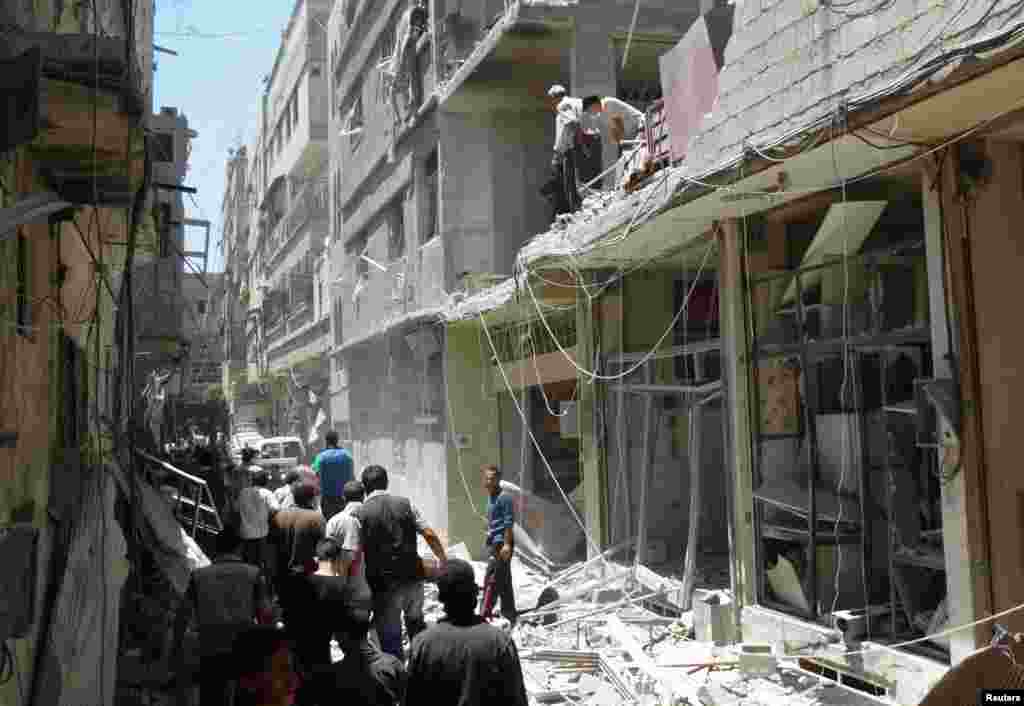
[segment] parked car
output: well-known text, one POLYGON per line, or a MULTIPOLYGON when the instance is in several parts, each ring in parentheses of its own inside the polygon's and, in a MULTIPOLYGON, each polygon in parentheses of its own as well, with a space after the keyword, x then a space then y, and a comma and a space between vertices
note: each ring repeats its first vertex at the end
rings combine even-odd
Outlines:
POLYGON ((253 449, 259 451, 259 444, 265 439, 257 430, 251 429, 245 429, 234 434, 232 438, 231 449, 231 455, 234 462, 241 463, 241 453, 242 449, 248 447, 253 449))
POLYGON ((284 436, 261 439, 255 447, 258 453, 255 463, 271 473, 271 490, 284 484, 284 478, 288 471, 303 463, 305 456, 305 448, 300 438, 292 436, 284 436))

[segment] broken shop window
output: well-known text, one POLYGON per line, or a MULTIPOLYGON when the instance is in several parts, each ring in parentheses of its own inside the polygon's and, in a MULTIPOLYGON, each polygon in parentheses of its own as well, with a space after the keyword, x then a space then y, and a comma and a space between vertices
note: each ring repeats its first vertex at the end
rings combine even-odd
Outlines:
MULTIPOLYGON (((933 375, 927 273, 920 206, 911 199, 833 202, 803 221, 780 223, 750 248, 751 284, 747 293, 754 343, 755 530, 759 555, 758 600, 764 605, 845 631, 847 639, 895 642, 934 633, 947 623, 938 449, 921 429, 930 422, 920 388, 933 375)), ((948 660, 948 642, 924 642, 918 650, 948 660)))

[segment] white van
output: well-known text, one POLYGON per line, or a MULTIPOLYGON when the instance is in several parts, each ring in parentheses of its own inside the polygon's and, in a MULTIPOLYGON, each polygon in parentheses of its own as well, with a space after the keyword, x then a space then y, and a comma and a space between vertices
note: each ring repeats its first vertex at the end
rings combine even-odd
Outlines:
POLYGON ((264 439, 249 444, 259 453, 253 462, 271 473, 271 488, 273 489, 281 486, 288 471, 304 463, 305 455, 305 448, 300 438, 293 436, 283 436, 264 439))

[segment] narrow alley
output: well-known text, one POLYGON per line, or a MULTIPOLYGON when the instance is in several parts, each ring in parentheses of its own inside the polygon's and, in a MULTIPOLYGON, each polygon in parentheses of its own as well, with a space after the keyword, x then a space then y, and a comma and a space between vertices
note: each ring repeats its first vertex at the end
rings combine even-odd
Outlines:
POLYGON ((0 683, 0 706, 421 706, 902 706, 1024 702, 1024 476, 1016 469, 1015 428, 1024 418, 1024 339, 1012 303, 1024 297, 1019 225, 1024 215, 1024 2, 1017 0, 291 0, 276 2, 172 0, 0 0, 0 683))

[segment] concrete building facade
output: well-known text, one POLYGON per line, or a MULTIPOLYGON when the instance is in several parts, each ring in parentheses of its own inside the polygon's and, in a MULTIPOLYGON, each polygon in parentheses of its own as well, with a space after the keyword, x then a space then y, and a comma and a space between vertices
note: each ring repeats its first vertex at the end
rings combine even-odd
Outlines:
POLYGON ((446 370, 445 328, 436 321, 450 301, 513 273, 517 251, 533 234, 547 230, 553 216, 540 191, 550 165, 555 121, 545 93, 553 83, 564 83, 574 95, 598 94, 658 97, 656 53, 675 44, 696 11, 661 2, 644 11, 626 70, 619 70, 632 8, 617 4, 568 6, 545 2, 477 3, 470 8, 392 0, 381 5, 336 2, 328 28, 331 65, 331 217, 330 274, 332 309, 331 423, 352 442, 358 465, 378 462, 391 470, 398 486, 414 499, 437 527, 475 547, 479 521, 457 530, 451 528, 450 498, 464 502, 467 484, 477 505, 482 503, 475 466, 458 471, 457 457, 444 444, 450 437, 445 407, 454 381, 446 370))
POLYGON ((113 469, 116 435, 130 429, 133 396, 130 354, 135 333, 123 303, 132 299, 133 288, 120 286, 135 268, 128 242, 151 242, 157 235, 149 211, 147 126, 152 108, 153 4, 103 0, 86 10, 57 2, 1 3, 0 19, 5 39, 0 44, 0 78, 6 111, 0 126, 0 373, 0 550, 5 558, 1 638, 13 669, 0 686, 0 703, 115 703, 122 588, 129 570, 128 538, 114 518, 119 486, 113 469))
POLYGON ((260 131, 251 151, 248 186, 256 210, 251 214, 247 291, 250 311, 256 312, 247 319, 251 382, 271 392, 272 408, 265 433, 308 435, 327 385, 326 360, 322 354, 328 341, 329 322, 318 299, 323 288, 319 276, 329 220, 327 181, 327 93, 325 31, 331 3, 324 0, 297 1, 261 98, 260 131))

